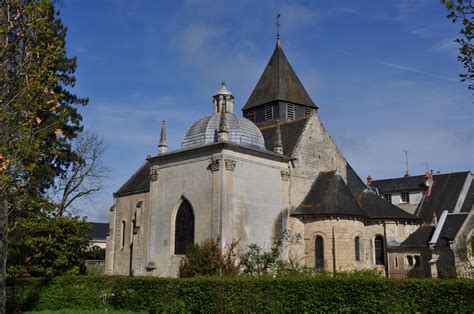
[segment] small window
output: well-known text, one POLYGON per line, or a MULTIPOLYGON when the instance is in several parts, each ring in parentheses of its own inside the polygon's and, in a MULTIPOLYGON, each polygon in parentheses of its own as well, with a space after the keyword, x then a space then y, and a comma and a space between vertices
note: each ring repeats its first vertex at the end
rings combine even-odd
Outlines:
POLYGON ((386 194, 388 193, 384 194, 384 198, 387 202, 391 203, 392 201, 392 195, 390 194, 386 194))
POLYGON ((255 122, 255 111, 251 111, 247 113, 247 119, 253 122, 254 124, 255 122))
POLYGON ((360 261, 360 237, 356 236, 358 237, 355 237, 355 259, 356 261, 360 261))
POLYGON ((324 240, 321 236, 317 236, 315 240, 315 265, 316 269, 324 269, 324 240))
POLYGON ((396 255, 394 256, 395 268, 398 268, 398 255, 396 255))
POLYGON ((294 120, 295 118, 295 106, 292 104, 288 104, 290 103, 286 104, 287 114, 287 119, 290 120, 294 120))
POLYGON ((304 108, 304 116, 307 117, 311 115, 312 111, 312 109, 310 108, 304 108))
POLYGON ((414 262, 415 260, 414 266, 418 268, 419 267, 421 266, 421 257, 417 255, 415 256, 414 257, 414 262))
POLYGON ((402 203, 409 203, 410 201, 409 192, 402 192, 401 195, 401 199, 402 203))
POLYGON ((272 120, 273 118, 273 106, 266 106, 265 109, 265 120, 272 120))
POLYGON ((382 236, 376 236, 374 241, 375 249, 375 261, 376 265, 384 265, 385 260, 384 259, 384 240, 382 236))
POLYGON ((405 258, 407 258, 407 263, 409 266, 413 266, 414 264, 413 256, 409 255, 405 258))
POLYGON ((125 221, 122 221, 122 232, 121 239, 122 243, 121 241, 121 246, 124 247, 125 245, 125 241, 126 229, 126 225, 125 221))

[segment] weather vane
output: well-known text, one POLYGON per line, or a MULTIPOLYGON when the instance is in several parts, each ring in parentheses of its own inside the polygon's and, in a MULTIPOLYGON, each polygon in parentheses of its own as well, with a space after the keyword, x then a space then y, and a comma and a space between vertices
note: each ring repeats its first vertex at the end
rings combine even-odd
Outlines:
POLYGON ((276 21, 275 23, 277 30, 277 38, 279 41, 280 37, 280 26, 281 28, 280 19, 281 15, 279 12, 276 17, 276 21))

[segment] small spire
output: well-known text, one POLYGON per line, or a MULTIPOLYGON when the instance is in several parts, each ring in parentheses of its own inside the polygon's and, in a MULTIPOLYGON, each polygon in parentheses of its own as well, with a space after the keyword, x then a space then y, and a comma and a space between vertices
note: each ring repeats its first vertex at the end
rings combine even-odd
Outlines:
POLYGON ((166 141, 166 121, 164 120, 163 119, 162 124, 160 138, 160 140, 158 148, 158 154, 162 154, 167 152, 168 151, 168 147, 166 141))
POLYGON ((281 15, 279 12, 276 17, 276 21, 275 23, 277 31, 277 41, 276 43, 277 47, 280 47, 280 26, 281 28, 280 19, 281 15))
POLYGON ((283 148, 281 132, 280 128, 280 124, 279 120, 277 120, 276 125, 276 134, 275 139, 274 152, 278 154, 283 154, 283 148))
POLYGON ((220 118, 218 132, 218 141, 228 141, 229 134, 228 130, 225 107, 224 107, 222 111, 220 113, 220 118))

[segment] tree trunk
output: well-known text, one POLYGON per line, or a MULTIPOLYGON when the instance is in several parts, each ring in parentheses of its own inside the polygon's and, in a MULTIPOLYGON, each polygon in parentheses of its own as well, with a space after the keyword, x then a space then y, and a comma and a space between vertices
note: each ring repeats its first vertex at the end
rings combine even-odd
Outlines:
POLYGON ((6 313, 6 272, 7 250, 7 236, 8 216, 8 212, 7 203, 0 195, 0 313, 6 313))

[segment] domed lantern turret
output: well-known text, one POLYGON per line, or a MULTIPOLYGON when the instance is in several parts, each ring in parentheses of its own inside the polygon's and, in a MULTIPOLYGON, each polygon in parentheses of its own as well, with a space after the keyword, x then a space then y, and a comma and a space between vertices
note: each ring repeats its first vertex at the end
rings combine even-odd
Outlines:
POLYGON ((234 105, 234 98, 230 90, 227 89, 225 82, 222 82, 220 89, 216 91, 213 97, 213 114, 209 116, 202 118, 191 125, 184 136, 182 143, 183 148, 209 144, 219 142, 228 142, 255 148, 262 150, 266 150, 265 146, 265 142, 262 134, 258 127, 249 120, 238 116, 233 113, 234 105))
POLYGON ((234 101, 234 97, 231 92, 231 91, 226 88, 226 84, 225 81, 222 81, 220 89, 216 91, 215 95, 213 97, 214 108, 214 112, 219 112, 223 111, 226 112, 233 113, 234 101))

